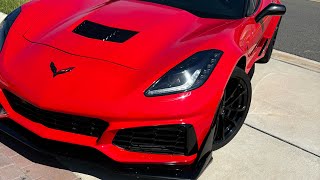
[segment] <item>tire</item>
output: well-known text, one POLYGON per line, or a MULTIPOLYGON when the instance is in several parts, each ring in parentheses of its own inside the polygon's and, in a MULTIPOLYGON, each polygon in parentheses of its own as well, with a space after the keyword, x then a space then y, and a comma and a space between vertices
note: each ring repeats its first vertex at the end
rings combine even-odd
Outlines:
POLYGON ((248 75, 250 79, 250 81, 253 77, 255 70, 255 65, 254 63, 250 70, 248 74, 248 75))
POLYGON ((223 97, 220 103, 219 109, 217 111, 216 116, 213 122, 213 126, 215 131, 215 134, 213 138, 213 150, 219 149, 229 143, 235 136, 238 132, 242 126, 248 113, 251 101, 252 91, 251 84, 249 76, 245 72, 245 71, 238 67, 236 67, 233 72, 225 89, 223 97))
POLYGON ((280 23, 280 20, 279 23, 277 26, 273 36, 271 39, 271 41, 268 46, 266 53, 264 57, 257 61, 257 63, 261 63, 264 64, 269 62, 271 58, 272 53, 274 46, 274 45, 276 41, 277 36, 280 23))

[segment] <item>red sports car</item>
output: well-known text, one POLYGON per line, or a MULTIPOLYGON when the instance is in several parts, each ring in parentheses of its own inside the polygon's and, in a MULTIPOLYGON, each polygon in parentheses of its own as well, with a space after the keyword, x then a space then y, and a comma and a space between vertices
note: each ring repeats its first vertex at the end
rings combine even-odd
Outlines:
POLYGON ((211 160, 211 152, 227 144, 237 133, 243 124, 249 109, 252 93, 250 79, 253 75, 255 63, 265 63, 269 61, 282 15, 287 9, 277 0, 98 0, 34 0, 11 12, 0 25, 0 123, 2 131, 24 141, 22 131, 14 130, 13 126, 19 126, 45 140, 88 147, 97 150, 119 164, 132 165, 142 164, 147 166, 158 165, 162 167, 188 167, 186 171, 175 176, 182 177, 186 174, 195 179, 211 160))

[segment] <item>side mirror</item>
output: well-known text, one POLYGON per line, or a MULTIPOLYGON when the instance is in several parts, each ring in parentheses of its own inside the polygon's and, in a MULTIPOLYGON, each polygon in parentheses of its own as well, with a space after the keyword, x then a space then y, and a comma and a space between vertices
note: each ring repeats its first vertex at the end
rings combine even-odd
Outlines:
POLYGON ((267 16, 278 15, 282 16, 283 15, 286 13, 286 6, 285 6, 281 4, 276 4, 272 3, 270 4, 266 7, 255 17, 255 21, 258 22, 262 20, 263 18, 267 16))

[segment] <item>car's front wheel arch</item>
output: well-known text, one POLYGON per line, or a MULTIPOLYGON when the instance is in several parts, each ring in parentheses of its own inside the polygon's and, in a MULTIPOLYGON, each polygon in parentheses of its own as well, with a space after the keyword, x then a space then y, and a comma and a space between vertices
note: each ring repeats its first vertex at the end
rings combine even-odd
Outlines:
POLYGON ((216 111, 215 117, 213 121, 213 128, 215 132, 213 146, 213 150, 217 150, 230 142, 236 135, 242 126, 247 116, 250 107, 252 94, 252 89, 250 79, 248 75, 243 70, 238 67, 236 67, 233 72, 228 82, 226 87, 218 109, 216 111))

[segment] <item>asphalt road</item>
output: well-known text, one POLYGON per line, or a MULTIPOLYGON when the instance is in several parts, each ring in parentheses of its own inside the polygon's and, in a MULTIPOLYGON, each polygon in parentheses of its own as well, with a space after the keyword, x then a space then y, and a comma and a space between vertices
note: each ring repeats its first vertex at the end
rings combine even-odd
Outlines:
POLYGON ((275 49, 293 54, 320 62, 320 0, 282 0, 282 3, 286 5, 287 9, 287 12, 284 17, 283 17, 275 47, 275 49))

